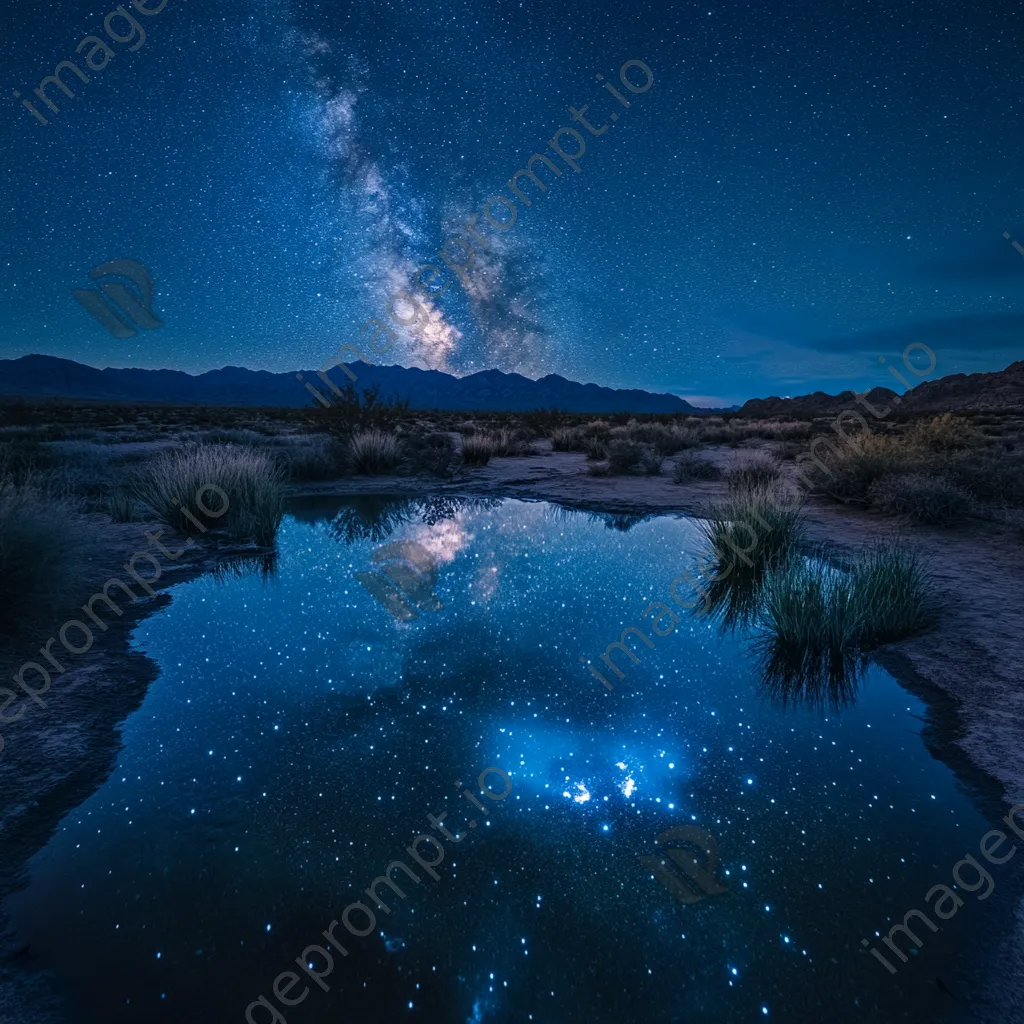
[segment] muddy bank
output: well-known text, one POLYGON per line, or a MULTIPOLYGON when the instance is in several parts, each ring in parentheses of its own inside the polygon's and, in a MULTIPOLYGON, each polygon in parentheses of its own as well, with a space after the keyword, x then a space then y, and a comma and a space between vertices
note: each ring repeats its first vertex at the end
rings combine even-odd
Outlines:
MULTIPOLYGON (((79 526, 89 554, 72 579, 67 580, 67 590, 77 598, 20 637, 8 640, 0 657, 0 673, 8 681, 25 661, 43 661, 38 650, 70 618, 84 618, 81 605, 115 576, 134 586, 139 600, 134 603, 116 588, 110 591, 123 613, 119 618, 98 604, 108 628, 104 633, 95 628, 92 648, 82 655, 66 654, 59 643, 51 649, 66 671, 53 674, 51 689, 42 696, 46 709, 26 699, 21 719, 3 725, 4 746, 0 759, 0 902, 19 885, 26 861, 49 840, 60 820, 94 791, 115 765, 120 744, 119 723, 140 705, 159 667, 143 653, 129 649, 130 634, 138 622, 170 602, 166 588, 210 571, 248 549, 218 547, 215 542, 200 542, 172 562, 161 559, 162 577, 151 585, 157 596, 147 596, 122 568, 133 553, 150 549, 145 534, 161 528, 157 523, 116 524, 101 515, 81 516, 79 526)), ((0 921, 0 957, 31 958, 31 951, 16 948, 0 921)), ((162 540, 172 550, 181 548, 185 541, 165 529, 162 540)), ((142 562, 140 570, 144 575, 152 571, 142 562)), ((70 635, 71 642, 81 642, 77 633, 70 635)), ((6 713, 17 713, 17 704, 6 713)))

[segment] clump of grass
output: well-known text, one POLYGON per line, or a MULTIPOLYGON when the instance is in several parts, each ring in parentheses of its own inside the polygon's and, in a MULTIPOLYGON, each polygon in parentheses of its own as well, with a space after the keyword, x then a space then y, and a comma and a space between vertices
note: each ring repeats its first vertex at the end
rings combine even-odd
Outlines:
POLYGON ((137 511, 135 498, 131 488, 127 486, 116 486, 105 496, 105 511, 113 522, 124 523, 137 521, 137 511))
POLYGON ((900 543, 878 543, 847 572, 831 564, 825 551, 771 566, 763 577, 760 631, 755 642, 760 652, 766 683, 784 702, 796 696, 816 700, 826 691, 835 704, 849 698, 870 649, 911 636, 934 624, 937 608, 932 581, 915 554, 900 543))
POLYGON ((953 525, 976 513, 976 503, 970 494, 944 477, 914 473, 900 476, 885 476, 874 482, 867 493, 872 505, 882 511, 908 516, 916 521, 932 525, 948 526, 953 525))
POLYGON ((13 633, 38 616, 57 609, 67 593, 69 581, 79 563, 82 545, 68 507, 28 488, 18 488, 9 479, 0 481, 0 620, 3 624, 3 632, 13 633))
POLYGON ((392 434, 374 428, 355 433, 348 442, 347 451, 349 463, 353 472, 357 474, 379 475, 392 471, 398 466, 401 456, 401 449, 397 438, 392 434))
POLYGON ((826 692, 835 704, 845 703, 851 695, 849 684, 856 679, 862 658, 857 643, 862 627, 861 612, 850 577, 834 567, 819 553, 816 557, 795 558, 772 568, 765 574, 762 589, 761 629, 754 643, 761 655, 764 677, 770 688, 783 703, 802 699, 815 702, 826 692))
POLYGON ((804 517, 798 506, 785 501, 781 488, 761 485, 734 492, 727 501, 712 508, 708 519, 701 524, 701 531, 715 553, 721 566, 765 567, 772 563, 785 559, 804 538, 804 517))
POLYGON ((859 610, 860 628, 857 642, 864 650, 910 637, 934 624, 938 607, 932 579, 923 567, 917 555, 899 542, 883 542, 870 549, 855 566, 852 575, 855 604, 859 610))
POLYGON ((673 482, 680 484, 694 479, 705 480, 713 480, 721 478, 722 472, 719 467, 709 460, 690 455, 684 455, 675 462, 673 468, 673 482))
POLYGON ((551 440, 553 451, 578 451, 583 449, 585 439, 583 431, 578 428, 566 427, 556 427, 552 432, 551 440))
POLYGON ((726 476, 731 490, 746 490, 772 485, 780 476, 781 470, 777 459, 763 452, 758 452, 746 457, 743 461, 726 471, 726 476))
POLYGON ((480 433, 475 433, 469 436, 462 435, 462 455, 464 463, 468 465, 487 465, 494 453, 494 444, 492 438, 488 435, 480 433))
POLYGON ((450 434, 442 432, 433 432, 425 434, 417 433, 409 436, 404 440, 405 455, 414 472, 425 472, 432 475, 446 477, 452 474, 456 458, 455 444, 450 434))
POLYGON ((334 438, 315 436, 298 442, 289 442, 283 449, 281 457, 288 477, 293 481, 321 481, 335 479, 343 474, 345 467, 345 450, 343 445, 334 438))
POLYGON ((649 446, 633 441, 618 439, 610 442, 607 447, 608 472, 615 475, 632 473, 638 471, 652 475, 660 474, 662 459, 649 446))
POLYGON ((182 511, 186 509, 210 530, 223 531, 231 540, 239 542, 252 541, 260 545, 272 545, 283 514, 285 487, 283 470, 272 456, 249 448, 218 444, 201 446, 165 453, 138 471, 131 483, 135 500, 156 518, 181 533, 194 533, 194 526, 182 511), (215 517, 205 516, 197 504, 197 498, 213 511, 219 512, 223 501, 216 492, 202 489, 208 485, 219 487, 228 495, 228 509, 215 517))

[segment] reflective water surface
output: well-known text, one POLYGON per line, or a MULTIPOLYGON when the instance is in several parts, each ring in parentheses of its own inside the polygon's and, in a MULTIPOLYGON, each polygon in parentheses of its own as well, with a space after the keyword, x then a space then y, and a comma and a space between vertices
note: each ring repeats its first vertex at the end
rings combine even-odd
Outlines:
MULTIPOLYGON (((384 497, 295 508, 282 527, 277 562, 178 585, 171 605, 142 623, 134 641, 162 670, 140 709, 126 721, 118 767, 30 863, 30 884, 6 903, 17 930, 68 993, 81 1021, 245 1021, 263 1021, 586 1022, 661 1021, 915 1021, 979 1019, 986 964, 1005 938, 1019 885, 1017 861, 990 869, 996 887, 988 900, 963 891, 964 906, 935 933, 919 928, 922 945, 893 976, 860 945, 923 899, 994 826, 920 738, 927 709, 878 667, 868 667, 848 705, 785 701, 763 684, 748 636, 684 612, 669 597, 670 581, 691 564, 699 542, 695 523, 682 518, 614 519, 515 501, 406 503, 384 497), (333 971, 318 986, 295 962, 350 905, 394 859, 416 869, 420 884, 398 877, 405 899, 384 888, 375 931, 361 939, 338 927, 333 971), (433 882, 405 850, 420 832, 436 836, 444 853, 433 882), (506 800, 480 797, 478 774, 495 765, 513 780, 506 800), (621 680, 600 658, 629 625, 639 627, 650 643, 626 636, 637 661, 613 649, 621 680), (590 658, 616 686, 610 691, 579 661, 590 658), (382 543, 410 545, 373 558, 382 543), (445 811, 449 836, 430 826, 445 811), (421 593, 410 572, 430 576, 421 593)), ((318 974, 327 967, 316 952, 306 956, 318 974)), ((429 863, 435 843, 417 847, 429 863)))

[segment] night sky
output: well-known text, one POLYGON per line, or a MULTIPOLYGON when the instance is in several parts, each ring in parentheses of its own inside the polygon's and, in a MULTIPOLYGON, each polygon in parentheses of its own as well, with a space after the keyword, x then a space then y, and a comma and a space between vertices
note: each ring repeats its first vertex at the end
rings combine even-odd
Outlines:
MULTIPOLYGON (((877 361, 898 362, 905 345, 922 341, 936 352, 936 375, 998 369, 1023 354, 1024 258, 1003 235, 1024 241, 1024 104, 1021 3, 587 3, 461 0, 452 3, 249 0, 234 4, 172 0, 157 14, 132 13, 147 34, 143 46, 124 17, 114 16, 110 40, 102 27, 116 0, 41 5, 7 4, 0 15, 4 94, 0 138, 5 173, 0 188, 0 358, 42 351, 96 365, 168 367, 198 372, 229 364, 280 371, 321 365, 370 318, 388 319, 388 299, 496 194, 514 198, 507 183, 533 153, 546 152, 562 174, 540 168, 548 193, 520 180, 533 205, 515 201, 515 224, 478 225, 477 257, 465 287, 445 268, 418 333, 402 330, 384 361, 464 373, 491 368, 676 393, 704 404, 895 383, 877 361), (94 267, 119 257, 140 260, 153 275, 162 329, 114 339, 70 296, 94 267), (50 86, 57 114, 32 94, 43 78, 72 57, 91 81, 64 70, 75 99, 50 86), (587 136, 578 174, 547 145, 562 126, 587 136), (640 94, 623 87, 619 69, 631 59, 649 66, 654 84, 640 94), (104 69, 96 43, 75 47, 95 33, 114 51, 104 69), (567 111, 587 104, 587 121, 602 134, 590 135, 567 111), (13 89, 48 116, 47 126, 22 107, 13 89)), ((646 73, 635 63, 626 76, 642 89, 646 73)), ((498 222, 511 216, 499 202, 490 208, 498 222)))

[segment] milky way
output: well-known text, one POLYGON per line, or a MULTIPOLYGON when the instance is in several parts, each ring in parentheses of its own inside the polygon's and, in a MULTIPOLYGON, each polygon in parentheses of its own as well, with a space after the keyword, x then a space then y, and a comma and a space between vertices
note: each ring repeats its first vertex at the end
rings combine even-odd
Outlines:
POLYGON ((41 14, 15 4, 0 14, 8 103, 0 120, 4 155, 0 357, 43 351, 98 365, 170 366, 196 372, 229 363, 281 371, 320 364, 386 308, 387 300, 490 196, 508 194, 508 179, 587 103, 594 123, 612 125, 589 143, 578 174, 567 167, 508 232, 490 231, 468 284, 428 300, 431 321, 416 336, 404 331, 388 359, 462 373, 488 368, 671 391, 699 400, 884 384, 877 356, 896 362, 907 343, 925 342, 938 354, 937 374, 999 368, 1019 354, 1024 320, 1024 265, 1002 234, 1023 237, 1018 9, 1013 4, 630 4, 466 0, 452 4, 259 0, 229 6, 172 0, 157 14, 143 16, 145 43, 109 43, 114 56, 85 83, 66 69, 73 100, 54 87, 46 126, 20 104, 62 60, 75 58, 78 41, 99 32, 113 6, 71 3, 41 14), (163 329, 115 340, 70 298, 95 266, 135 258, 152 272, 163 329), (604 87, 634 58, 652 68, 655 85, 625 111, 604 87))

